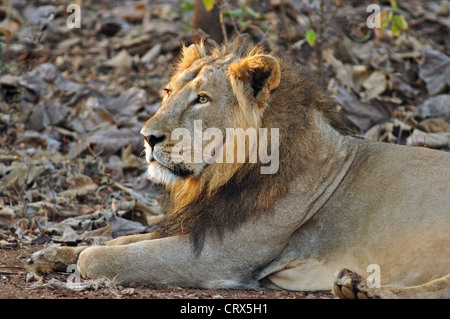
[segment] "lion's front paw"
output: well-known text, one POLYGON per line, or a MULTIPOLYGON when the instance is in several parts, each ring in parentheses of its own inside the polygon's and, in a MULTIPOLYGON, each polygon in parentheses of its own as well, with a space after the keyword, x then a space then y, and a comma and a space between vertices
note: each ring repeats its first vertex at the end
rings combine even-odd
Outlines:
POLYGON ((354 272, 348 269, 344 268, 335 274, 335 280, 332 291, 335 296, 341 299, 374 299, 378 298, 378 296, 375 289, 368 288, 365 282, 366 282, 365 278, 354 272))
POLYGON ((53 246, 41 250, 33 254, 29 258, 26 263, 26 267, 28 271, 41 274, 46 274, 54 272, 62 271, 66 271, 68 266, 75 263, 76 265, 79 253, 86 247, 69 247, 53 246))

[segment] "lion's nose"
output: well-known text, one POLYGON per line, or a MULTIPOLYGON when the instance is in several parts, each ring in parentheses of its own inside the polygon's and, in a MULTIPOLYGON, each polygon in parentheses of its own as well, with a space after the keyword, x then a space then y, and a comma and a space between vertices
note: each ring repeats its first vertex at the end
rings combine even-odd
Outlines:
POLYGON ((152 149, 153 151, 153 149, 156 145, 157 144, 165 140, 166 136, 164 135, 157 136, 153 135, 142 135, 145 141, 149 144, 152 149))

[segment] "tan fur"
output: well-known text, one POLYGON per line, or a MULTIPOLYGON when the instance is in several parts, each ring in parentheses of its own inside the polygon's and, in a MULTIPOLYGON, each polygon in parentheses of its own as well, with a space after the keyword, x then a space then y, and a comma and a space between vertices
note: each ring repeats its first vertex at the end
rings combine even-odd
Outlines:
MULTIPOLYGON (((62 267, 62 259, 70 263, 77 259, 78 269, 83 276, 116 278, 120 281, 207 288, 258 288, 262 285, 275 288, 312 291, 332 289, 337 296, 348 298, 424 298, 450 297, 450 258, 448 248, 450 244, 450 155, 444 152, 374 142, 349 136, 327 94, 301 68, 240 38, 217 49, 210 50, 201 43, 184 48, 177 70, 169 83, 160 109, 144 126, 141 132, 146 140, 146 157, 149 163, 148 178, 167 187, 169 196, 164 206, 166 216, 152 235, 117 238, 104 247, 76 248, 64 247, 64 254, 54 254, 54 248, 34 254, 29 261, 30 269, 45 272, 62 267), (261 175, 262 162, 249 163, 249 150, 245 155, 246 163, 186 163, 176 163, 171 156, 171 151, 178 141, 172 141, 171 132, 181 127, 191 133, 195 132, 194 121, 203 120, 203 130, 216 127, 223 132, 228 128, 265 128, 279 130, 279 170, 271 174, 261 175), (364 275, 371 263, 381 268, 381 287, 366 289, 364 276, 345 270, 335 272, 346 267, 364 275), (208 101, 200 105, 198 98, 207 94, 208 101)), ((222 149, 220 155, 226 156, 226 149, 222 149)), ((199 151, 191 148, 192 155, 199 151)))
POLYGON ((200 42, 198 45, 186 47, 187 46, 183 46, 181 50, 181 54, 183 57, 178 63, 176 67, 176 69, 180 72, 184 71, 185 70, 191 66, 194 61, 206 56, 206 53, 203 42, 200 42))

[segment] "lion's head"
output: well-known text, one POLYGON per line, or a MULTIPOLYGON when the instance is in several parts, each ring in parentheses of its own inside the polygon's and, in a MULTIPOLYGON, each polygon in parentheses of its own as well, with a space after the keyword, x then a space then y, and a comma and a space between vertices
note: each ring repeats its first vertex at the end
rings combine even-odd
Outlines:
POLYGON ((150 180, 171 187, 178 182, 189 179, 200 180, 203 174, 208 175, 210 187, 216 188, 227 181, 240 165, 237 158, 238 154, 234 154, 233 160, 226 159, 226 144, 227 129, 237 128, 258 130, 261 126, 264 111, 271 93, 280 83, 280 67, 277 59, 264 53, 257 46, 243 55, 222 50, 215 50, 208 54, 203 43, 198 43, 182 49, 182 57, 177 67, 177 72, 165 88, 161 107, 155 115, 146 123, 141 132, 146 142, 146 158, 149 164, 148 175, 150 180), (217 156, 222 156, 222 160, 217 160, 217 156), (216 180, 212 186, 211 179, 216 180))
POLYGON ((317 111, 323 113, 333 126, 340 128, 338 116, 325 92, 299 67, 268 52, 244 38, 238 37, 219 48, 208 49, 202 42, 183 48, 180 61, 176 67, 176 72, 164 90, 162 105, 155 115, 146 122, 141 132, 145 140, 149 179, 168 188, 171 199, 167 216, 160 229, 161 235, 190 234, 199 242, 207 228, 214 228, 220 232, 222 228, 235 226, 242 222, 247 216, 270 210, 274 201, 287 193, 287 186, 306 159, 311 149, 309 137, 313 129, 312 113, 317 111), (232 152, 226 146, 227 129, 245 129, 277 129, 279 143, 276 149, 272 148, 274 141, 270 138, 268 153, 279 153, 279 167, 271 174, 262 176, 260 168, 268 163, 260 160, 252 161, 252 151, 260 154, 261 144, 245 135, 246 145, 245 154, 237 154, 236 142, 231 161, 226 157, 232 152), (179 138, 188 135, 190 139, 179 138))

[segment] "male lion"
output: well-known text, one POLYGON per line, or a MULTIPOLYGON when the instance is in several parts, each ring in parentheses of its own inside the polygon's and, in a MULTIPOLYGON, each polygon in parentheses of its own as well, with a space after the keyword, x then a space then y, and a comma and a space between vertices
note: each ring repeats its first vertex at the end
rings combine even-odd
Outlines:
MULTIPOLYGON (((141 132, 145 140, 148 177, 167 188, 169 194, 165 218, 154 233, 128 236, 111 240, 106 246, 86 247, 50 247, 33 254, 27 263, 31 270, 42 272, 65 270, 68 264, 76 263, 82 276, 91 278, 106 277, 126 282, 149 283, 160 286, 176 285, 184 287, 254 289, 262 286, 303 291, 331 290, 340 298, 426 298, 450 297, 450 155, 441 151, 379 143, 346 134, 328 96, 306 73, 292 63, 267 52, 242 37, 218 48, 208 49, 202 42, 184 48, 177 70, 167 87, 160 110, 144 125, 141 132), (195 135, 194 121, 202 120, 202 129, 215 128, 226 135, 227 128, 279 129, 278 141, 271 139, 268 145, 279 157, 278 170, 269 174, 262 174, 261 168, 268 166, 260 158, 255 162, 249 161, 251 151, 262 147, 246 135, 245 161, 221 161, 216 159, 226 154, 225 141, 217 140, 207 155, 216 156, 215 161, 174 160, 173 150, 180 140, 172 134, 177 127, 195 135), (382 285, 364 280, 358 273, 368 275, 368 265, 375 265, 382 285)), ((212 139, 202 139, 194 149, 183 144, 189 156, 205 149, 212 139)))

